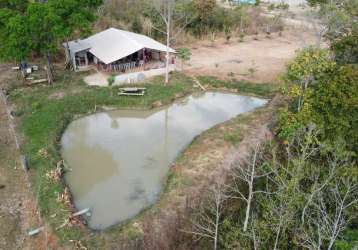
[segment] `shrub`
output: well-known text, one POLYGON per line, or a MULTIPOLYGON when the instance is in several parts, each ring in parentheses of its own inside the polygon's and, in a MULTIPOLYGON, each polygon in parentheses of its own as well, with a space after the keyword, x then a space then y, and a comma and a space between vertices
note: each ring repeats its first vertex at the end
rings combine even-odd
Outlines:
POLYGON ((107 79, 108 83, 108 86, 112 86, 114 84, 115 80, 115 76, 113 75, 112 75, 107 79))

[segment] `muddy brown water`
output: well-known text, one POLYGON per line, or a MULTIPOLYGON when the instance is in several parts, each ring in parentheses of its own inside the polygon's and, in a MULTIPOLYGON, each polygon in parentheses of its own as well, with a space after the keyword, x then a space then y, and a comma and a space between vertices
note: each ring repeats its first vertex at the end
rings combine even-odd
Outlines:
POLYGON ((155 203, 160 194, 171 164, 180 153, 197 135, 217 124, 266 104, 267 100, 227 93, 213 92, 207 92, 189 96, 168 106, 157 109, 144 111, 132 110, 121 110, 98 113, 73 121, 66 130, 62 138, 62 155, 71 169, 64 177, 72 193, 77 210, 91 208, 91 215, 88 219, 89 228, 100 230, 134 217, 144 209, 155 203))

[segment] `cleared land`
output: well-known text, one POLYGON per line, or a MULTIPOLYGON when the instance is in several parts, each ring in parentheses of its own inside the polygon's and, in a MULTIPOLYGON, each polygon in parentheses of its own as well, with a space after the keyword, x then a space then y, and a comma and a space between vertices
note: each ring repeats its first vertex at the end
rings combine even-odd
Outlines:
POLYGON ((287 62, 292 59, 296 51, 304 46, 314 45, 317 41, 313 33, 307 30, 305 32, 299 30, 288 30, 283 32, 282 37, 277 33, 271 34, 269 38, 262 34, 258 35, 258 40, 254 40, 253 36, 244 37, 244 42, 240 42, 238 37, 232 38, 228 44, 224 39, 219 39, 212 43, 211 41, 202 41, 188 46, 192 52, 192 56, 189 65, 184 66, 184 70, 193 75, 206 75, 215 76, 222 79, 235 77, 237 79, 260 83, 274 83, 279 81, 279 77, 285 70, 287 62), (250 73, 251 69, 255 72, 250 73))

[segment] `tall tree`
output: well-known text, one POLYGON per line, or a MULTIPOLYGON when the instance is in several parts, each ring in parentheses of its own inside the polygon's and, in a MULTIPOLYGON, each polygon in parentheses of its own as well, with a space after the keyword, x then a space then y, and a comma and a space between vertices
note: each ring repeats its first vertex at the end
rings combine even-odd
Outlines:
POLYGON ((0 9, 0 59, 7 61, 16 61, 16 63, 19 63, 30 55, 31 47, 28 26, 27 26, 25 17, 15 12, 8 9, 0 9))
POLYGON ((95 19, 95 8, 102 4, 102 0, 59 0, 37 1, 23 1, 10 0, 0 2, 0 6, 6 6, 0 10, 0 31, 3 45, 0 45, 0 57, 4 60, 22 60, 29 56, 32 52, 40 55, 47 60, 48 79, 50 83, 53 82, 51 56, 56 52, 62 42, 72 36, 78 36, 81 34, 90 32, 90 25, 95 19))
POLYGON ((209 196, 207 201, 203 202, 202 207, 195 219, 192 223, 192 230, 189 232, 194 235, 212 240, 213 244, 213 248, 214 250, 218 249, 218 243, 220 231, 219 230, 220 224, 222 223, 223 211, 223 205, 226 199, 225 190, 222 183, 216 183, 211 187, 209 196))
POLYGON ((178 2, 174 0, 152 0, 152 2, 155 12, 159 14, 164 24, 165 30, 161 30, 161 29, 157 27, 152 27, 166 36, 166 47, 167 45, 166 54, 166 64, 165 85, 169 84, 169 71, 170 55, 169 51, 172 40, 173 40, 184 30, 187 25, 191 23, 194 18, 192 13, 185 11, 186 3, 178 2), (177 30, 174 33, 174 27, 177 30))
POLYGON ((28 0, 0 0, 0 9, 6 8, 9 9, 15 10, 23 13, 24 12, 26 11, 27 6, 29 2, 28 0))
POLYGON ((257 190, 255 184, 259 178, 267 177, 271 172, 263 172, 262 167, 258 166, 260 164, 261 150, 258 144, 252 151, 252 155, 248 161, 243 164, 239 164, 234 168, 233 175, 233 179, 234 185, 230 186, 229 190, 231 190, 237 198, 243 200, 246 204, 246 209, 244 222, 243 227, 243 232, 246 232, 248 228, 251 211, 255 196, 259 193, 264 193, 268 194, 269 192, 262 190, 257 190))

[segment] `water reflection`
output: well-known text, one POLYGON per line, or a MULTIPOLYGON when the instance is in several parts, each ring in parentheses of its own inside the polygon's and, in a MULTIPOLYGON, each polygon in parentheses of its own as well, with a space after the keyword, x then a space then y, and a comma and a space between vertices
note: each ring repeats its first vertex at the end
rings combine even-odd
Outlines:
POLYGON ((192 139, 197 135, 218 123, 225 121, 241 113, 249 111, 266 103, 266 101, 261 99, 230 94, 210 92, 188 97, 167 107, 146 111, 123 110, 106 112, 93 115, 77 120, 70 124, 62 138, 63 156, 73 170, 64 176, 74 196, 76 208, 81 209, 88 207, 92 209, 92 216, 89 221, 89 227, 96 229, 102 229, 136 215, 143 209, 155 202, 159 195, 170 164, 192 139))

